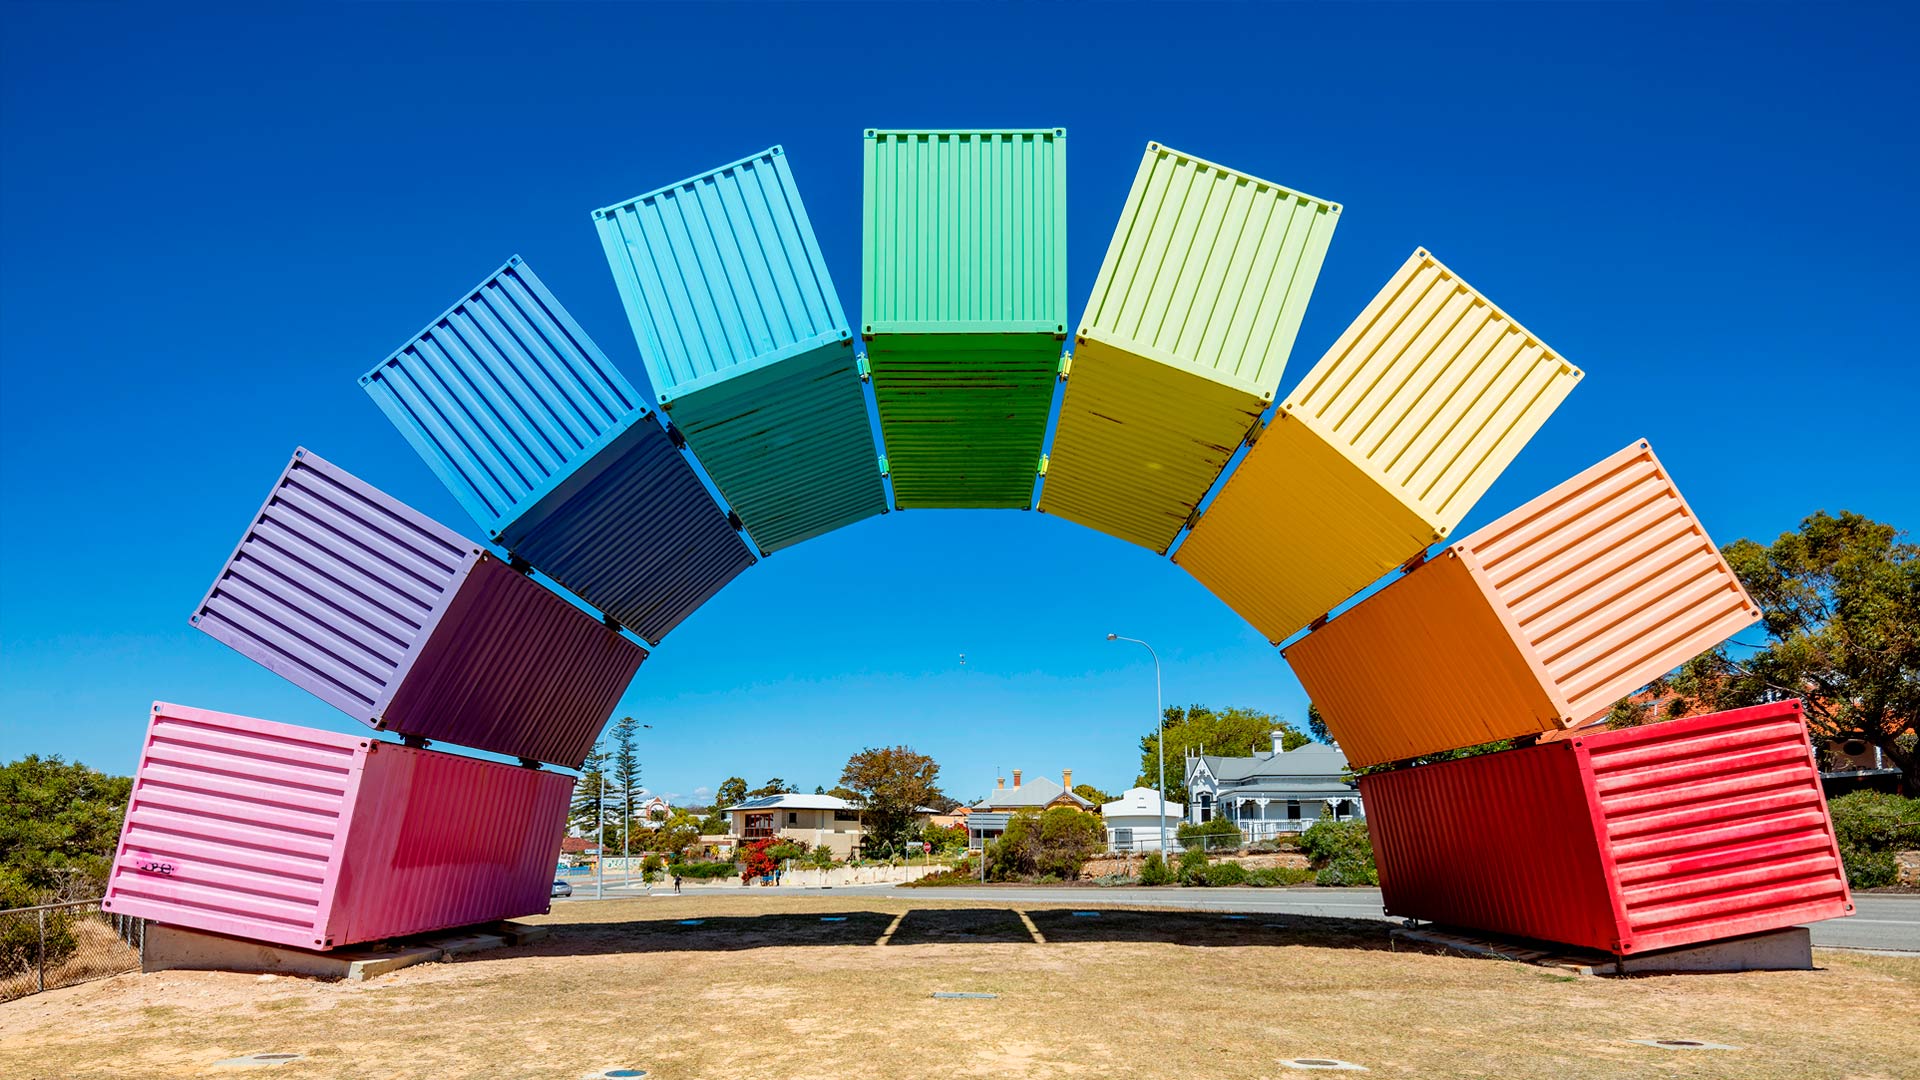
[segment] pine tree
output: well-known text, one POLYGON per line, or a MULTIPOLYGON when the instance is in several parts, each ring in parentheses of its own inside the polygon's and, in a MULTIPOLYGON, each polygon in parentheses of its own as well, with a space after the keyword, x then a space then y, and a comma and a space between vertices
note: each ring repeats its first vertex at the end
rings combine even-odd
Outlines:
POLYGON ((620 834, 622 854, 626 856, 632 828, 633 800, 640 792, 640 765, 635 744, 635 738, 639 725, 631 716, 620 718, 612 727, 611 783, 608 790, 609 797, 618 807, 618 818, 622 823, 620 834))
POLYGON ((576 834, 592 837, 597 847, 604 843, 604 823, 601 819, 601 789, 607 784, 606 769, 608 756, 602 743, 597 742, 582 765, 580 778, 575 787, 569 822, 572 831, 576 834))

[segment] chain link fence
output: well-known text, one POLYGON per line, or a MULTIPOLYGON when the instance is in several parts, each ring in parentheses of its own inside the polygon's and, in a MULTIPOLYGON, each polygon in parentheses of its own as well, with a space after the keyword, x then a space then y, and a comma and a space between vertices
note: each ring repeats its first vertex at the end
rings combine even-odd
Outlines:
POLYGON ((0 911, 0 1002, 140 968, 145 920, 103 912, 97 899, 0 911))

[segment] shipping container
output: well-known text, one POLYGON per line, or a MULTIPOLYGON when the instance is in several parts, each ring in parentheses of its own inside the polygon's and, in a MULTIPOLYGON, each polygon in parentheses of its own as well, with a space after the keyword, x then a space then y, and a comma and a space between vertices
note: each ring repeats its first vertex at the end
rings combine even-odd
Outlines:
POLYGON ((1076 335, 1060 413, 1038 508, 1164 554, 1241 442, 1271 405, 1340 214, 1339 206, 1150 142, 1139 168, 1076 335))
POLYGON ((853 338, 782 147, 777 147, 592 213, 654 391, 695 455, 762 552, 775 551, 885 510, 885 495, 853 338))
POLYGON ((754 562, 753 554, 657 417, 517 255, 412 340, 360 379, 367 392, 493 541, 652 644, 754 562))
POLYGON ((647 651, 475 544, 304 448, 296 451, 190 621, 204 632, 375 729, 579 768, 647 651))
POLYGON ((1383 576, 1446 537, 1583 375, 1423 249, 1416 252, 1289 395, 1172 557, 1276 645, 1383 576))
POLYGON ((1645 441, 1636 442, 1464 539, 1289 646, 1284 653, 1352 764, 1362 767, 1496 740, 1572 727, 1605 714, 1613 703, 1759 620, 1761 614, 1645 441))
POLYGON ((1584 731, 1524 748, 1365 776, 1360 781, 1387 915, 1628 955, 1747 935, 1850 914, 1853 908, 1799 702, 1791 701, 1614 731, 1584 731))
POLYGON ((1053 129, 987 131, 867 131, 864 139, 862 331, 897 506, 904 507, 1026 508, 1030 506, 1067 327, 1065 130, 1053 129))
POLYGON ((167 703, 155 703, 101 909, 189 928, 314 950, 545 912, 574 781, 569 775, 167 703))

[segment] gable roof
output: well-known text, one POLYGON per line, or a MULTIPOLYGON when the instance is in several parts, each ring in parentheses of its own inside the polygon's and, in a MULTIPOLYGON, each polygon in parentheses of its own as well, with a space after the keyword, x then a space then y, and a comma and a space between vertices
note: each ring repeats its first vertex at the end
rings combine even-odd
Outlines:
POLYGON ((996 789, 989 797, 974 806, 973 810, 984 810, 1006 808, 1041 808, 1049 805, 1064 796, 1082 808, 1092 809, 1092 802, 1065 790, 1058 782, 1043 776, 1036 777, 1017 787, 996 789))
POLYGON ((800 809, 823 810, 859 810, 857 806, 847 800, 835 796, 820 794, 788 793, 751 797, 731 806, 723 808, 721 812, 730 812, 744 810, 800 809))
MULTIPOLYGON (((1106 817, 1129 817, 1147 815, 1158 815, 1160 811, 1160 796, 1156 789, 1137 787, 1126 790, 1119 799, 1103 804, 1099 811, 1106 817)), ((1170 818, 1181 818, 1184 814, 1184 804, 1169 800, 1166 804, 1165 814, 1170 818)))
POLYGON ((1298 778, 1304 780, 1339 781, 1347 769, 1347 758, 1337 747, 1319 743, 1308 743, 1291 751, 1261 754, 1243 757, 1199 756, 1193 761, 1203 765, 1215 779, 1224 783, 1260 779, 1298 778))

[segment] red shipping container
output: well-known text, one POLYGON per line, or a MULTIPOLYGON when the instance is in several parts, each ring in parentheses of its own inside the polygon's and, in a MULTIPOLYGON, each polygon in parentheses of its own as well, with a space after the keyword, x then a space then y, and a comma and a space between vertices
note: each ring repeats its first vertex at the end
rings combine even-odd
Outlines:
POLYGON ((177 705, 156 702, 101 909, 206 931, 315 950, 549 911, 551 883, 574 783, 569 775, 177 705))
POLYGON ((1852 913, 1853 907, 1799 701, 1729 711, 1623 730, 1570 733, 1530 747, 1368 776, 1360 781, 1387 914, 1627 955, 1761 932, 1852 913))

